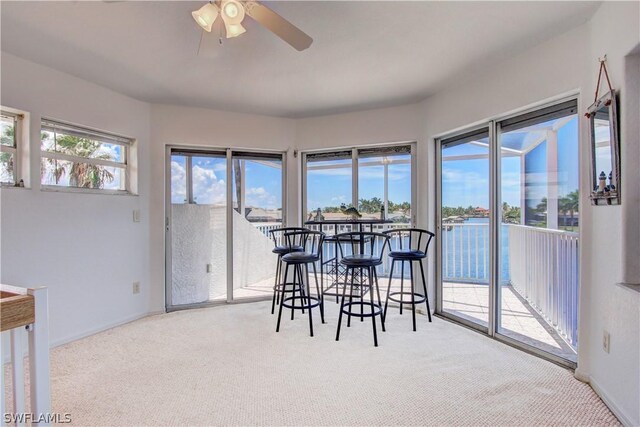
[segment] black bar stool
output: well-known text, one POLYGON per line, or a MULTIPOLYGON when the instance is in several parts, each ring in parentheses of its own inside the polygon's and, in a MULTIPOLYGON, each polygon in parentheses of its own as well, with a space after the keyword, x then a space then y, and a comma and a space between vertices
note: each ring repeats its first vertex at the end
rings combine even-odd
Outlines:
POLYGON ((336 336, 336 341, 339 340, 343 313, 348 316, 347 326, 349 327, 352 316, 358 317, 362 320, 366 317, 371 317, 374 341, 374 346, 378 347, 377 333, 375 317, 379 315, 381 319, 382 332, 385 332, 384 314, 379 291, 376 267, 382 264, 382 258, 390 237, 384 234, 372 232, 352 232, 339 234, 337 238, 341 254, 340 262, 346 269, 346 279, 351 274, 350 281, 347 280, 343 290, 336 336), (370 302, 365 302, 366 290, 370 295, 370 302), (349 301, 345 302, 347 287, 349 287, 349 301), (359 314, 354 311, 353 306, 360 306, 359 314), (354 295, 354 287, 358 287, 359 295, 354 295), (368 313, 363 312, 366 305, 370 308, 368 313), (374 300, 374 289, 377 295, 377 304, 374 300), (359 282, 355 283, 356 274, 359 282), (354 302, 354 297, 360 300, 354 302))
POLYGON ((286 233, 292 232, 307 231, 307 228, 295 227, 285 227, 271 230, 268 231, 274 243, 273 253, 277 254, 277 260, 276 273, 274 282, 271 314, 274 314, 275 306, 276 302, 279 302, 281 290, 282 256, 292 252, 299 252, 303 251, 303 247, 297 242, 292 242, 294 245, 289 245, 285 236, 286 233))
POLYGON ((392 260, 389 278, 389 285, 385 302, 384 313, 385 319, 389 300, 396 302, 400 304, 400 314, 402 314, 402 309, 404 304, 412 304, 413 331, 416 331, 416 316, 415 311, 416 305, 426 301, 427 311, 429 322, 432 321, 428 297, 427 288, 422 260, 426 258, 429 245, 435 234, 426 230, 414 228, 406 228, 385 231, 384 234, 388 236, 391 240, 399 242, 395 249, 390 247, 390 251, 389 256, 392 260), (394 268, 396 262, 400 262, 402 267, 401 284, 401 290, 398 292, 390 292, 394 268), (416 292, 413 270, 413 262, 418 262, 420 268, 423 284, 424 295, 416 292), (409 262, 411 285, 411 291, 404 291, 404 263, 409 262), (407 302, 404 298, 405 295, 410 295, 411 300, 407 302))
POLYGON ((313 327, 312 310, 315 306, 320 308, 321 320, 324 325, 324 306, 323 287, 318 280, 316 265, 321 256, 324 233, 316 231, 305 230, 288 232, 284 235, 289 246, 301 245, 304 251, 294 251, 282 256, 282 260, 285 264, 284 282, 282 284, 276 332, 279 332, 283 307, 291 308, 291 320, 295 310, 299 309, 303 311, 307 308, 309 315, 310 336, 313 336, 313 327), (316 296, 311 296, 309 277, 309 263, 313 267, 316 289, 316 296), (294 267, 292 282, 287 282, 290 264, 294 267), (286 297, 287 293, 291 292, 292 296, 286 297), (296 301, 300 301, 300 306, 296 305, 296 301), (299 290, 300 296, 295 295, 299 290), (303 265, 305 274, 303 278, 303 265), (286 288, 290 286, 290 291, 286 288))

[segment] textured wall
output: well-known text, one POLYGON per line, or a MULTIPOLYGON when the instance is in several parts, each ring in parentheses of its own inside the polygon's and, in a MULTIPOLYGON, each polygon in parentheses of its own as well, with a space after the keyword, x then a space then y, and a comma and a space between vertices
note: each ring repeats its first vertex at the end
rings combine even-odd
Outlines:
MULTIPOLYGON (((226 241, 226 208, 191 204, 184 205, 172 205, 172 301, 173 305, 203 302, 226 294, 226 241), (207 273, 206 264, 212 264, 211 273, 207 273)), ((273 277, 277 258, 272 254, 273 243, 254 226, 234 211, 234 266, 233 273, 235 290, 273 277)))

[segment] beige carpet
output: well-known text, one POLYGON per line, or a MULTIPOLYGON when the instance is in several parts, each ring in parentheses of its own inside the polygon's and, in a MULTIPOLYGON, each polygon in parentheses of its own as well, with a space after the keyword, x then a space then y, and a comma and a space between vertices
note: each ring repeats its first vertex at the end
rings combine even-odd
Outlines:
POLYGON ((276 317, 269 313, 269 302, 186 311, 150 317, 55 349, 52 353, 52 391, 54 412, 70 413, 75 425, 494 425, 619 425, 617 420, 589 386, 573 379, 572 372, 435 317, 431 325, 421 315, 417 333, 411 332, 411 316, 389 315, 387 333, 380 333, 380 347, 373 348, 370 320, 354 322, 351 328, 344 328, 340 343, 334 341, 337 313, 335 304, 328 304, 327 324, 321 325, 316 314, 316 337, 308 336, 308 317, 298 314, 293 322, 284 317, 280 334, 275 333, 276 317))

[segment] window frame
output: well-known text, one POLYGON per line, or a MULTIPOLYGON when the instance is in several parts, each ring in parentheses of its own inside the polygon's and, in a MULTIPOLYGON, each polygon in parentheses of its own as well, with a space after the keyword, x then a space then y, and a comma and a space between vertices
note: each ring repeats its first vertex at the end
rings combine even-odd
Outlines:
POLYGON ((43 117, 41 121, 40 136, 44 131, 52 132, 55 141, 58 132, 68 135, 90 139, 102 143, 118 145, 122 147, 122 162, 71 155, 43 149, 41 139, 39 144, 40 152, 40 168, 44 159, 49 159, 81 163, 97 166, 113 167, 123 171, 122 177, 124 184, 121 189, 96 188, 77 187, 66 185, 44 184, 40 176, 40 187, 42 191, 87 193, 121 195, 134 195, 131 186, 131 152, 134 147, 136 140, 132 138, 58 120, 43 117))
POLYGON ((324 160, 325 157, 328 161, 334 155, 338 154, 344 155, 340 159, 348 159, 344 156, 348 151, 350 154, 352 173, 351 177, 352 181, 352 206, 358 206, 359 200, 359 166, 360 152, 365 152, 365 157, 376 152, 384 153, 385 151, 390 152, 399 149, 401 153, 410 154, 411 176, 411 216, 410 220, 412 228, 417 225, 417 211, 418 207, 417 198, 417 141, 403 141, 378 144, 366 144, 354 146, 343 147, 335 147, 330 149, 308 150, 301 152, 300 160, 301 164, 300 170, 302 174, 301 181, 300 219, 302 225, 305 222, 308 208, 307 203, 307 197, 308 193, 307 184, 308 171, 307 166, 308 162, 307 157, 309 156, 324 160))
POLYGON ((13 182, 0 182, 0 187, 15 187, 19 186, 19 179, 20 174, 19 167, 19 142, 21 135, 21 122, 24 117, 24 115, 7 111, 3 109, 4 110, 0 110, 0 115, 4 117, 11 118, 13 121, 14 132, 13 137, 13 146, 9 146, 0 144, 0 152, 9 153, 13 156, 14 161, 13 168, 13 182))

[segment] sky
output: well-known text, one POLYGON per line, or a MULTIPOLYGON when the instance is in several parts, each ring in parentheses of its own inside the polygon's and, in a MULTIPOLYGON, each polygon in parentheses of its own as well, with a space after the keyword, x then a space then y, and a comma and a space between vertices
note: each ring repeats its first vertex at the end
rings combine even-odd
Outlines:
MULTIPOLYGON (((442 157, 469 155, 484 155, 485 158, 443 161, 442 169, 442 196, 443 206, 453 207, 466 206, 489 208, 489 170, 488 147, 466 143, 460 145, 443 148, 442 157)), ((578 188, 578 117, 574 116, 558 130, 558 190, 560 197, 578 188)), ((546 143, 544 142, 526 155, 527 173, 527 203, 534 206, 538 204, 542 197, 546 197, 546 143)), ((503 151, 501 162, 501 201, 513 206, 520 206, 520 186, 523 178, 519 156, 509 156, 507 151, 503 151)), ((554 125, 555 120, 502 134, 503 147, 520 149, 539 134, 537 130, 554 125)), ((487 144, 489 137, 476 141, 487 144)))
MULTIPOLYGON (((245 170, 246 178, 246 189, 245 202, 247 207, 270 209, 277 209, 282 207, 282 176, 280 162, 269 160, 268 164, 250 160, 246 160, 245 170)), ((192 159, 192 173, 194 201, 199 204, 205 204, 226 205, 226 157, 194 157, 192 159)), ((183 203, 186 199, 186 157, 173 155, 171 162, 171 193, 172 203, 183 203)))
MULTIPOLYGON (((343 203, 348 204, 352 203, 352 162, 350 158, 346 160, 320 161, 309 163, 307 175, 307 208, 310 212, 319 208, 339 206, 343 203), (311 169, 315 166, 332 166, 332 169, 311 169)), ((382 161, 382 157, 368 157, 359 159, 358 180, 359 199, 371 199, 376 196, 383 201, 384 195, 384 166, 380 164, 376 165, 370 164, 382 161)), ((391 163, 388 167, 388 175, 389 181, 388 190, 389 200, 394 203, 411 202, 411 164, 395 164, 391 163)), ((410 155, 397 155, 388 157, 398 161, 410 162, 410 155)))

